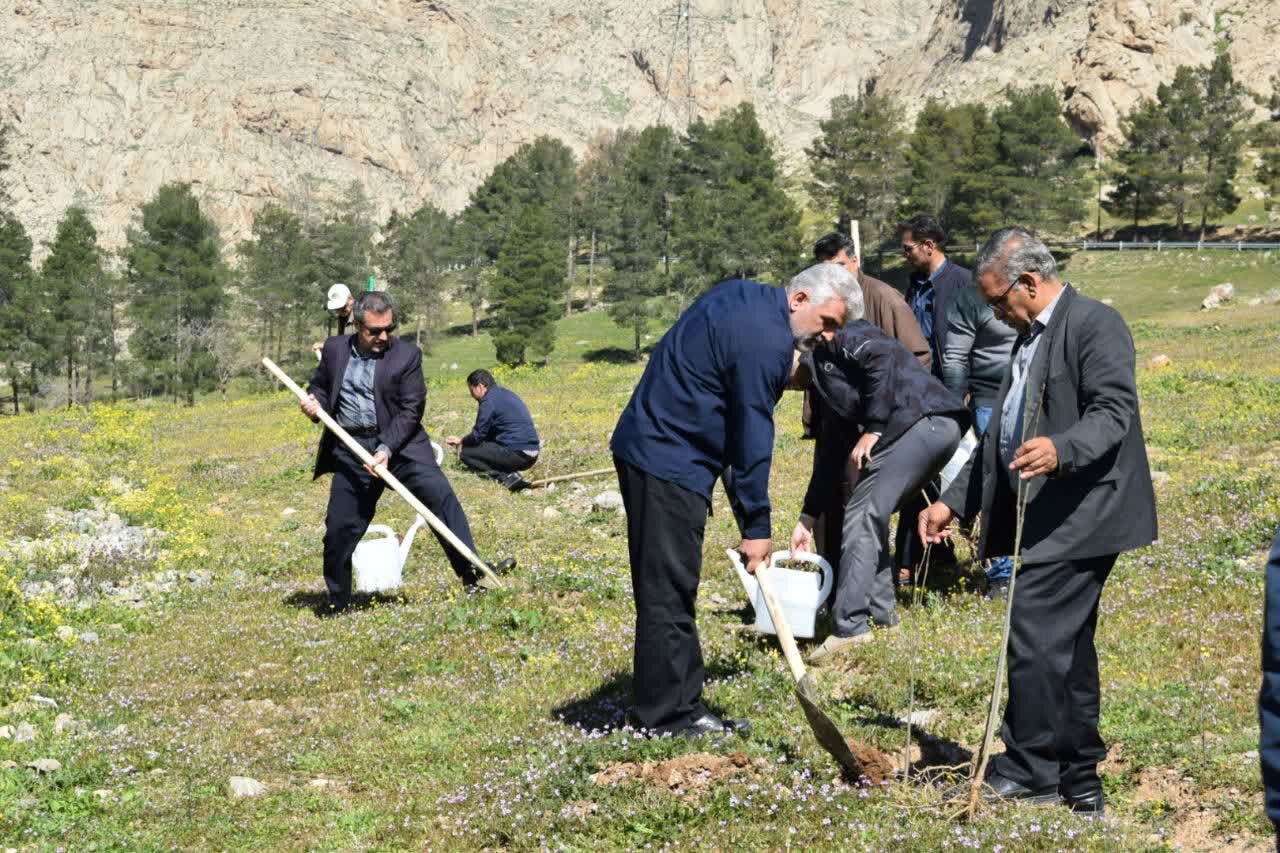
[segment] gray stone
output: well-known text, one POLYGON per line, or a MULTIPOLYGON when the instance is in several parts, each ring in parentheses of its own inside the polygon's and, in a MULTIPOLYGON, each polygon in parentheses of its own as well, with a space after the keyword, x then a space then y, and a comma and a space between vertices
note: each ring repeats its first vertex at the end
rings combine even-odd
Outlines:
POLYGON ((941 713, 935 709, 925 709, 911 712, 907 717, 900 718, 900 722, 905 723, 909 722, 912 727, 928 727, 934 725, 941 717, 941 713))
POLYGON ((8 740, 13 738, 14 734, 14 728, 10 725, 0 726, 0 739, 8 740))
POLYGON ((76 638, 76 632, 74 628, 66 625, 61 625, 55 631, 55 636, 60 640, 64 642, 70 642, 76 638))
POLYGON ((548 506, 543 510, 542 515, 544 519, 553 520, 561 517, 562 513, 554 507, 548 506))
POLYGON ((624 507, 622 495, 616 491, 606 491, 596 495, 592 501, 592 510, 598 512, 624 512, 624 507))
POLYGON ((13 739, 15 743, 34 741, 37 736, 37 731, 34 725, 28 722, 24 722, 19 724, 14 732, 13 739))
POLYGON ((234 799, 257 797, 267 792, 267 787, 262 783, 249 777, 241 776, 231 776, 228 782, 230 796, 234 799))
POLYGON ((99 636, 97 633, 88 631, 80 633, 79 637, 80 641, 87 644, 97 643, 99 640, 99 636))
POLYGON ((50 758, 44 758, 32 761, 26 765, 28 768, 33 769, 42 774, 52 773, 56 772, 62 768, 62 764, 58 760, 50 758))
POLYGON ((54 727, 55 734, 70 734, 79 731, 82 727, 69 713, 61 713, 55 718, 54 727))
POLYGON ((57 701, 51 698, 42 696, 34 693, 30 698, 30 702, 36 706, 56 709, 58 705, 57 701))

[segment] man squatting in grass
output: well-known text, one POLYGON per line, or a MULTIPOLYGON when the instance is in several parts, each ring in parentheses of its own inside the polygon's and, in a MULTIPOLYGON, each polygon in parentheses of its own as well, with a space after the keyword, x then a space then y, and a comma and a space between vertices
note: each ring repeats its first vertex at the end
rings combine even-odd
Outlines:
MULTIPOLYGON (((300 409, 315 421, 322 408, 373 456, 374 463, 386 466, 464 545, 475 551, 466 515, 435 459, 432 445, 421 423, 426 401, 420 349, 411 342, 392 335, 398 325, 393 300, 381 291, 362 292, 353 307, 355 334, 327 338, 309 386, 309 396, 300 409)), ((371 522, 384 487, 382 480, 327 429, 322 431, 313 476, 333 472, 324 537, 324 574, 330 612, 341 612, 350 605, 352 590, 352 553, 371 522)), ((469 589, 479 581, 468 559, 435 533, 455 572, 469 589)))
POLYGON ((793 383, 801 387, 811 382, 818 398, 820 419, 812 473, 800 518, 791 537, 791 552, 812 551, 815 517, 827 512, 844 519, 832 610, 833 632, 810 657, 811 664, 820 665, 856 644, 872 638, 872 622, 884 629, 897 625, 889 529, 891 516, 907 496, 917 494, 951 458, 970 419, 967 409, 903 345, 864 318, 858 283, 849 275, 848 287, 853 291, 847 325, 802 360, 793 383), (841 493, 846 463, 850 459, 856 469, 847 501, 841 493))
POLYGON ((659 341, 614 431, 611 444, 627 517, 629 555, 636 611, 632 723, 649 731, 693 736, 746 730, 746 721, 721 719, 702 704, 704 668, 694 611, 712 485, 727 467, 735 469, 736 512, 742 537, 739 548, 751 573, 771 552, 771 526, 768 484, 774 438, 773 411, 793 370, 795 349, 810 350, 820 338, 830 339, 847 318, 849 294, 842 289, 849 276, 834 265, 818 265, 795 276, 785 289, 743 280, 723 281, 693 303, 659 341))
POLYGON ((460 448, 459 459, 469 469, 498 481, 512 491, 517 491, 530 485, 519 473, 535 465, 539 457, 540 443, 531 415, 523 400, 512 391, 499 385, 488 370, 478 369, 470 373, 466 380, 469 392, 478 404, 477 416, 472 431, 465 436, 450 436, 445 440, 449 447, 460 448))
MULTIPOLYGON (((1100 684, 1094 637, 1101 590, 1120 552, 1149 545, 1157 536, 1155 500, 1139 414, 1133 339, 1117 311, 1081 294, 1059 279, 1056 262, 1046 246, 1022 228, 1006 228, 992 234, 978 255, 975 279, 984 302, 1019 333, 993 409, 992 423, 969 460, 942 497, 919 514, 918 530, 925 543, 941 542, 952 519, 983 518, 978 558, 1014 553, 1018 488, 1025 488, 1026 501, 1020 565, 1013 584, 1008 658, 1009 692, 1001 735, 1007 751, 992 759, 981 795, 988 800, 1012 799, 1065 804, 1077 811, 1100 815, 1105 806, 1097 765, 1107 754, 1099 729, 1100 684)), ((967 782, 948 796, 967 796, 967 782)))

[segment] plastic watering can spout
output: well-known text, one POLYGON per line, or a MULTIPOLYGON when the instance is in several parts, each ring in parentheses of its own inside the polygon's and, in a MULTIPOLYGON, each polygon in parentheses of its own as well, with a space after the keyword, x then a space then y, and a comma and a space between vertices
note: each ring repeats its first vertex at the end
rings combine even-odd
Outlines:
POLYGON ((403 566, 407 560, 409 552, 414 539, 420 527, 425 524, 425 520, 420 514, 406 533, 400 544, 400 559, 403 566))
POLYGON ((739 552, 733 549, 727 549, 727 553, 738 576, 743 586, 749 601, 755 602, 758 583, 754 576, 747 572, 741 558, 739 552))

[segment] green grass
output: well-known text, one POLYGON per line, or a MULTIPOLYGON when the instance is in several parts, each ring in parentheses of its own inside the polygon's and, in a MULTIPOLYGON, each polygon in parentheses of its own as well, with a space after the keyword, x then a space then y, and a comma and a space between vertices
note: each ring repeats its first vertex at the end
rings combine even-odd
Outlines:
MULTIPOLYGON (((1157 472, 1161 538, 1156 546, 1122 558, 1104 594, 1099 636, 1112 820, 1092 824, 1056 809, 996 809, 967 824, 950 821, 934 786, 897 783, 878 791, 846 787, 815 743, 797 707, 776 645, 733 632, 743 594, 722 553, 737 540, 724 495, 717 493, 707 530, 699 617, 712 707, 754 720, 753 735, 725 746, 638 739, 615 726, 628 699, 633 615, 623 518, 586 511, 570 487, 515 495, 448 467, 483 555, 519 555, 521 567, 510 588, 476 598, 462 597, 433 539, 420 536, 413 548, 402 593, 336 619, 317 620, 308 606, 320 589, 320 541, 328 483, 308 476, 317 431, 283 392, 202 401, 191 409, 152 403, 0 420, 0 525, 14 537, 66 537, 43 522, 46 508, 102 505, 167 535, 155 566, 122 566, 101 555, 90 560, 84 575, 208 571, 208 585, 181 583, 138 606, 97 602, 79 610, 6 597, 6 582, 58 576, 57 555, 0 561, 0 651, 18 676, 0 687, 0 725, 36 724, 34 742, 0 741, 0 757, 21 767, 0 770, 0 843, 19 848, 548 848, 572 850, 631 847, 885 849, 1143 850, 1208 831, 1208 840, 1265 843, 1256 750, 1257 651, 1264 550, 1280 518, 1276 474, 1280 451, 1280 305, 1197 313, 1206 286, 1230 279, 1245 299, 1278 281, 1276 262, 1257 255, 1184 259, 1162 255, 1076 255, 1067 264, 1070 279, 1123 311, 1135 331, 1145 426, 1157 472), (743 751, 750 769, 701 789, 590 780, 613 761, 666 760, 694 750, 743 751), (232 801, 226 790, 231 775, 251 775, 269 786, 261 798, 232 801), (54 734, 59 711, 85 724, 82 734, 54 734), (99 634, 97 643, 58 638, 58 624, 99 634), (48 756, 63 769, 43 777, 20 766, 48 756), (56 711, 20 701, 33 692, 57 700, 56 711), (1155 785, 1166 773, 1184 787, 1171 792, 1155 785), (1157 353, 1173 359, 1168 367, 1147 366, 1157 353)), ((917 705, 940 712, 929 732, 971 748, 980 739, 1002 611, 971 593, 975 566, 939 575, 924 607, 903 606, 904 628, 860 650, 847 668, 819 673, 830 709, 846 733, 897 754, 904 732, 885 721, 906 712, 912 671, 917 705)), ((628 335, 597 312, 566 319, 549 365, 504 372, 504 380, 527 399, 549 448, 535 475, 609 466, 608 435, 642 367, 590 355, 629 345, 628 335)), ((468 429, 476 409, 461 380, 467 369, 493 364, 487 338, 446 337, 429 358, 428 430, 436 437, 468 429)), ((778 539, 795 519, 813 446, 798 439, 799 400, 788 394, 777 410, 779 434, 771 483, 778 539)), ((388 495, 378 519, 403 531, 411 512, 388 495)), ((615 485, 607 478, 587 484, 587 495, 615 485)))

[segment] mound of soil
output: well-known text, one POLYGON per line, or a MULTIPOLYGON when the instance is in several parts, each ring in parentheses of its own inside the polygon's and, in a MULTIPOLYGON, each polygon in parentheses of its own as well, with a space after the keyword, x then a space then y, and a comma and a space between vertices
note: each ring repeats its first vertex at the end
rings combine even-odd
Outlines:
POLYGON ((893 778, 896 771, 896 766, 892 759, 879 749, 852 739, 845 739, 854 756, 862 766, 864 777, 873 785, 879 785, 893 778))
POLYGON ((736 752, 727 756, 698 752, 684 755, 664 761, 635 763, 627 762, 612 762, 599 772, 590 777, 591 782, 597 785, 613 785, 630 780, 645 782, 666 790, 683 790, 704 789, 719 781, 750 770, 751 761, 743 752, 736 752))

